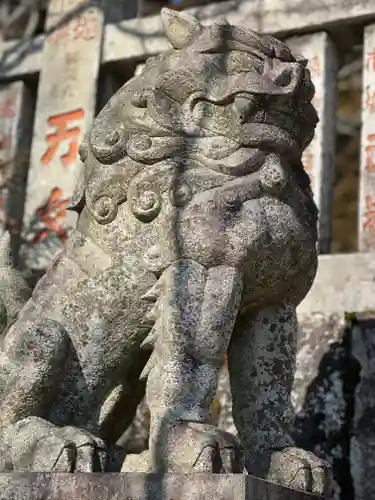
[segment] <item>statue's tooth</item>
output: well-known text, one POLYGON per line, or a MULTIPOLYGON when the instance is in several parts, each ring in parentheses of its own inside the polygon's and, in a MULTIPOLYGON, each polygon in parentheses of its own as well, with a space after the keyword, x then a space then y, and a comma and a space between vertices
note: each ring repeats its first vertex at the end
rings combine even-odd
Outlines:
POLYGON ((151 302, 155 302, 159 297, 163 288, 163 283, 159 282, 161 281, 159 280, 142 296, 142 300, 148 301, 151 302))
POLYGON ((155 352, 153 352, 150 357, 143 370, 139 378, 141 380, 142 380, 146 379, 151 371, 155 366, 157 361, 157 356, 155 352))
POLYGON ((140 346, 142 349, 146 349, 154 346, 155 343, 158 337, 158 333, 156 329, 154 327, 143 341, 140 346))
POLYGON ((148 322, 155 322, 158 318, 160 313, 159 312, 160 307, 159 306, 159 302, 158 300, 146 314, 145 316, 145 320, 148 322))

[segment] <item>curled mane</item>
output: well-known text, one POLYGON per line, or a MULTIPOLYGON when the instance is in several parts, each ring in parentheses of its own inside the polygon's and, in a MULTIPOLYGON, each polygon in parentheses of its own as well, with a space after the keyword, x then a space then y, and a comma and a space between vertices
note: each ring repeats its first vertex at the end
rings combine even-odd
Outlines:
POLYGON ((269 153, 277 153, 286 157, 301 170, 302 177, 301 155, 313 136, 318 119, 311 101, 315 92, 305 60, 294 56, 286 45, 272 37, 220 22, 206 28, 188 14, 162 9, 162 18, 167 38, 173 47, 170 51, 148 60, 142 73, 129 81, 115 94, 97 117, 89 134, 81 149, 81 157, 85 167, 71 203, 71 208, 80 211, 85 204, 99 223, 109 223, 116 217, 118 205, 127 200, 135 216, 146 223, 154 219, 160 209, 160 190, 174 187, 171 193, 173 204, 182 203, 197 192, 259 170, 269 153), (179 185, 175 185, 177 176, 181 179, 179 185))

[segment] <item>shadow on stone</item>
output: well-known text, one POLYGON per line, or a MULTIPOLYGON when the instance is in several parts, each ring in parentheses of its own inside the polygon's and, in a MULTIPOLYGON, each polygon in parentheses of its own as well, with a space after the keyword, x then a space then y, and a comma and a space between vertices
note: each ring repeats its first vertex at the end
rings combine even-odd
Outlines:
POLYGON ((302 406, 296 414, 293 436, 297 445, 311 451, 320 457, 326 457, 333 467, 334 478, 337 484, 335 488, 335 498, 342 500, 350 500, 354 499, 353 481, 351 473, 350 454, 350 448, 351 430, 354 412, 354 395, 359 379, 360 365, 351 355, 351 336, 352 326, 350 322, 345 322, 340 341, 330 344, 319 362, 316 376, 308 386, 302 406))

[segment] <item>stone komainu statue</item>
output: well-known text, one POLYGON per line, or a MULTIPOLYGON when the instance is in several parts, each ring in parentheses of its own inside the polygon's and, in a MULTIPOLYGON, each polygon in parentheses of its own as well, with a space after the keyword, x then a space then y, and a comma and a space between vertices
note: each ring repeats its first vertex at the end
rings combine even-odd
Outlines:
POLYGON ((305 60, 295 58, 283 42, 222 22, 205 28, 192 16, 164 9, 162 15, 166 34, 174 49, 148 60, 142 73, 125 84, 100 112, 80 150, 84 167, 70 206, 79 213, 78 223, 64 251, 57 257, 5 335, 1 363, 1 395, 0 414, 2 470, 100 471, 125 470, 243 472, 236 438, 210 425, 209 411, 216 387, 218 373, 227 352, 233 403, 233 415, 243 449, 244 463, 248 473, 320 494, 328 492, 330 475, 327 464, 308 452, 295 448, 290 433, 293 415, 290 399, 296 348, 296 307, 310 289, 317 269, 317 211, 301 160, 301 153, 312 139, 318 117, 311 103, 314 92, 305 60), (149 450, 139 455, 128 455, 121 466, 116 443, 131 421, 145 390, 151 417, 149 450))

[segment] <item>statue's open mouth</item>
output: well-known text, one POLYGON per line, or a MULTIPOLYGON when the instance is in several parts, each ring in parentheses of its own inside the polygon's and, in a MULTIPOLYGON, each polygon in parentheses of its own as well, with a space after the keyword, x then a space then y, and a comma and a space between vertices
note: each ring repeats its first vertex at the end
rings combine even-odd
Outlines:
POLYGON ((301 149, 297 141, 291 133, 277 126, 259 122, 254 122, 252 123, 247 123, 242 125, 236 137, 240 136, 240 140, 242 145, 247 147, 258 148, 267 152, 276 152, 292 159, 299 159, 301 155, 301 149))

